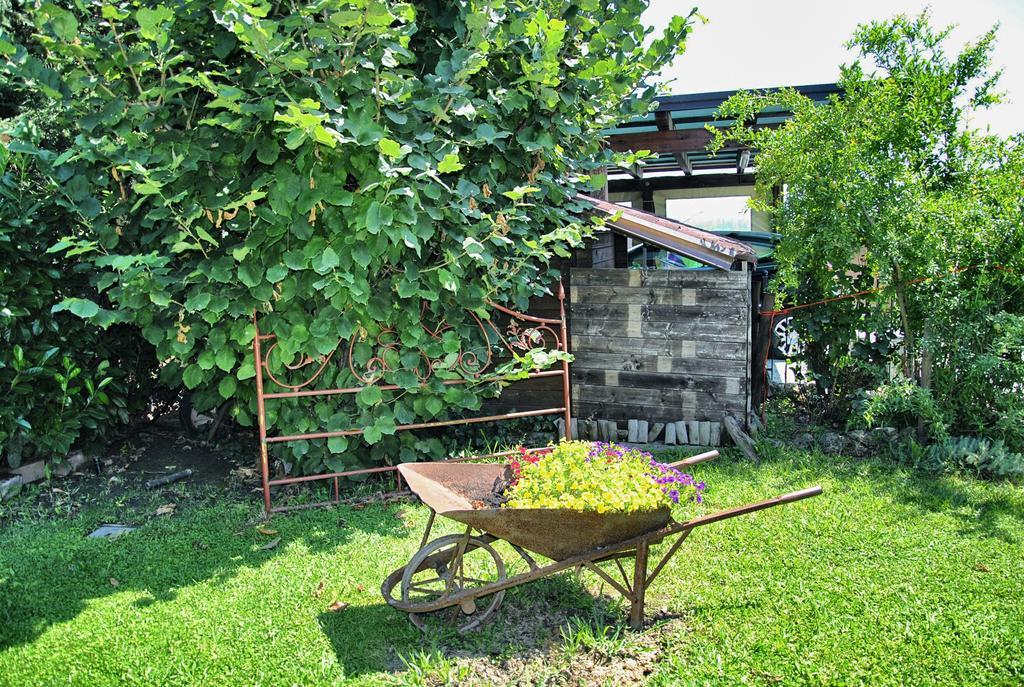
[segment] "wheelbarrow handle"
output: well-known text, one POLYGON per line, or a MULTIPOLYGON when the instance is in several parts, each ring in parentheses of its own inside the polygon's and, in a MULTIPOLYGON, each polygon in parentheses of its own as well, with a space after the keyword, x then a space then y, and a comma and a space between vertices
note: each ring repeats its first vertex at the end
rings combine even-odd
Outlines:
POLYGON ((685 467, 716 458, 720 455, 717 450, 712 450, 669 464, 669 466, 674 468, 685 467))
POLYGON ((821 486, 814 486, 769 499, 713 513, 695 518, 682 525, 683 528, 692 528, 768 508, 793 502, 820 495, 823 491, 821 486))

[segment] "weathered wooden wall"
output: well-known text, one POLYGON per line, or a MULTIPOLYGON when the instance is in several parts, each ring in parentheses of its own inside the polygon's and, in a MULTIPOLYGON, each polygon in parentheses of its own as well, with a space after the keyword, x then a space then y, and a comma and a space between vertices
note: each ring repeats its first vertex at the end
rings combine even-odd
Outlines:
POLYGON ((750 394, 751 272, 747 269, 737 271, 703 270, 654 271, 572 268, 570 292, 572 371, 574 416, 622 421, 632 419, 653 421, 702 420, 718 421, 730 413, 745 423, 750 394))

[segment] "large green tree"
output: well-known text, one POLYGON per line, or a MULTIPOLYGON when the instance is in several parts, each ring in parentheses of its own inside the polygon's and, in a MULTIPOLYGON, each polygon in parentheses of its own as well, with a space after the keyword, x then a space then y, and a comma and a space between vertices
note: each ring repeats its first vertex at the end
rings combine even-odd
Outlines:
MULTIPOLYGON (((277 363, 330 353, 341 339, 357 336, 356 363, 366 363, 384 326, 400 333, 385 380, 401 387, 395 394, 368 387, 348 409, 326 401, 305 409, 279 402, 269 412, 270 426, 295 431, 366 426, 365 443, 374 444, 402 423, 480 407, 480 388, 441 385, 440 378, 459 374, 449 365, 423 385, 422 358, 456 357, 465 337, 466 311, 485 317, 487 299, 523 306, 542 290, 549 260, 579 241, 589 228, 574 197, 605 159, 599 132, 612 121, 648 110, 656 92, 651 78, 682 49, 690 18, 675 18, 663 36, 652 41, 639 19, 647 0, 497 0, 396 2, 385 0, 78 2, 69 10, 46 2, 34 13, 44 64, 10 42, 0 43, 26 78, 57 100, 72 143, 51 165, 55 201, 77 219, 57 249, 73 251, 92 272, 99 299, 65 306, 100 323, 131 322, 156 346, 166 382, 194 388, 200 408, 233 398, 238 420, 252 422, 252 314, 258 312, 264 329, 278 333, 277 363), (454 327, 436 338, 423 327, 444 319, 454 327)), ((299 441, 291 447, 302 471, 350 465, 356 458, 339 436, 324 454, 299 441)), ((343 364, 321 377, 322 383, 349 387, 354 382, 343 364)))
POLYGON ((731 139, 757 148, 759 198, 784 237, 780 250, 782 284, 791 302, 852 293, 882 285, 883 291, 859 299, 825 305, 799 315, 816 379, 837 413, 846 414, 857 391, 881 385, 867 400, 868 409, 921 418, 940 436, 948 424, 961 431, 1005 434, 1020 446, 1024 434, 1012 428, 1021 411, 1019 383, 1022 377, 1024 241, 1022 175, 1024 160, 1020 137, 1005 139, 975 129, 971 115, 1000 101, 990 57, 996 34, 994 29, 950 57, 944 48, 951 29, 934 30, 926 14, 861 25, 848 46, 860 52, 860 60, 841 68, 840 93, 821 106, 790 90, 775 94, 744 93, 723 104, 721 115, 737 121, 715 144, 731 139), (754 116, 768 105, 794 112, 793 120, 777 129, 754 126, 754 116), (890 365, 900 371, 893 380, 890 365))

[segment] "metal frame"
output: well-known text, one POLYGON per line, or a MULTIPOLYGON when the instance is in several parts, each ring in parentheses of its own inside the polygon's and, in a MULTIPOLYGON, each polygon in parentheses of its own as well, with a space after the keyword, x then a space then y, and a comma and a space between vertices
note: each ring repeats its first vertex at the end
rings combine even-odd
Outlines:
MULTIPOLYGON (((375 352, 367 362, 358 366, 352 357, 355 345, 366 341, 365 329, 346 340, 339 340, 337 347, 328 354, 316 357, 304 355, 295 363, 282 363, 286 370, 293 372, 311 366, 314 372, 300 383, 290 383, 279 378, 271 369, 270 360, 277 346, 276 334, 260 331, 258 314, 254 314, 255 335, 253 345, 259 438, 258 465, 261 476, 264 506, 267 514, 296 509, 336 504, 341 501, 340 478, 362 475, 393 472, 396 476, 395 493, 401 490, 401 478, 393 465, 292 477, 271 478, 268 449, 269 444, 344 436, 359 436, 365 431, 361 428, 294 434, 268 434, 265 403, 276 399, 355 395, 368 386, 375 386, 383 391, 400 389, 397 385, 383 383, 385 374, 392 371, 385 357, 385 352, 397 350, 397 345, 386 336, 397 332, 384 326, 371 343, 375 352), (280 486, 333 479, 333 496, 329 501, 285 507, 274 507, 271 488, 280 486), (345 364, 360 386, 342 388, 316 389, 312 385, 328 367, 335 354, 347 344, 345 364), (266 391, 268 385, 280 390, 266 391)), ((492 319, 483 320, 474 313, 468 313, 482 333, 488 351, 485 360, 472 351, 462 351, 450 369, 457 371, 462 377, 441 381, 446 385, 457 385, 472 382, 497 382, 508 378, 488 372, 493 364, 492 345, 499 345, 511 353, 541 346, 569 353, 569 341, 565 307, 565 290, 560 282, 557 293, 559 308, 559 319, 535 317, 488 301, 490 308, 511 318, 505 333, 500 330, 492 319)), ((396 426, 396 432, 547 415, 563 415, 566 439, 571 437, 570 364, 563 359, 558 369, 530 371, 527 378, 562 377, 563 405, 559 407, 502 414, 413 423, 396 426)), ((426 383, 443 364, 423 354, 424 368, 417 371, 421 383, 426 383)), ((422 327, 433 337, 438 338, 450 327, 444 321, 431 329, 425 322, 422 327)), ((453 459, 461 461, 503 457, 514 452, 505 452, 453 459)))

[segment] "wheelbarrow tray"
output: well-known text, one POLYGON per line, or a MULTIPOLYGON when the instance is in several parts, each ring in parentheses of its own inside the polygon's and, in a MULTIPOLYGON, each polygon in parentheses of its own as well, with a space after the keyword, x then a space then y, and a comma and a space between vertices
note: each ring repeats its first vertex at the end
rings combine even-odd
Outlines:
POLYGON ((492 497, 495 481, 504 474, 507 466, 500 464, 430 462, 400 465, 399 471, 413 492, 427 505, 439 514, 553 560, 563 560, 585 552, 615 544, 664 527, 671 519, 670 508, 628 513, 603 513, 556 508, 510 508, 476 507, 492 497))

